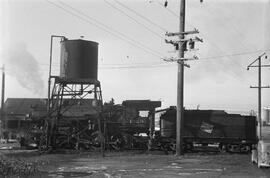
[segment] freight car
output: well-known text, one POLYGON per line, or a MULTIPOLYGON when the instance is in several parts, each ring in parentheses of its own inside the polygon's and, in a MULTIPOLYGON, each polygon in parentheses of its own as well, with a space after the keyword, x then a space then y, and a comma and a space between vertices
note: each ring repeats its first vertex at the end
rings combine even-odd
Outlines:
MULTIPOLYGON (((184 113, 183 127, 182 132, 183 146, 184 150, 191 150, 195 148, 195 146, 208 147, 215 144, 220 151, 237 152, 247 152, 251 150, 252 145, 257 143, 256 128, 257 122, 256 117, 252 116, 243 116, 239 114, 229 114, 224 111, 218 110, 185 110, 184 113)), ((173 106, 164 113, 160 115, 160 130, 156 137, 156 142, 159 142, 160 147, 165 150, 170 150, 174 151, 175 147, 176 129, 176 110, 173 106)))

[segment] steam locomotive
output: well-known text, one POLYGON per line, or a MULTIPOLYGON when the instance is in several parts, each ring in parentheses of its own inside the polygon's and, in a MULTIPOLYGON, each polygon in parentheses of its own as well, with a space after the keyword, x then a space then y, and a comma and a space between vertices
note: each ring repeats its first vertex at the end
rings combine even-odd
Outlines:
MULTIPOLYGON (((160 111, 154 110, 162 104, 156 101, 142 100, 127 100, 122 103, 122 105, 106 104, 103 107, 103 112, 98 116, 94 118, 91 117, 68 119, 69 123, 61 124, 61 129, 58 133, 63 135, 58 139, 60 148, 79 149, 100 149, 102 140, 105 143, 104 148, 108 150, 145 149, 157 149, 167 151, 175 151, 176 143, 176 108, 173 107, 163 110, 159 118, 160 129, 155 129, 155 114, 160 111), (104 137, 100 138, 99 127, 104 137)), ((252 116, 245 116, 238 114, 229 114, 221 110, 185 110, 184 113, 183 127, 182 131, 183 147, 185 151, 196 150, 196 148, 209 148, 214 146, 221 151, 236 152, 247 152, 251 150, 252 146, 257 143, 256 127, 257 125, 256 117, 252 116)), ((67 119, 62 120, 67 122, 67 119)))

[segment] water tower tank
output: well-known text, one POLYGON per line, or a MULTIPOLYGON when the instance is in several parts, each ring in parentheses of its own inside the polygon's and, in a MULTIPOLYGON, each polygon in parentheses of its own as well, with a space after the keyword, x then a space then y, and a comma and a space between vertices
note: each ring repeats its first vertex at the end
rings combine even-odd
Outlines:
POLYGON ((77 80, 83 80, 88 79, 97 80, 98 58, 98 43, 96 42, 83 40, 79 39, 80 40, 65 40, 61 42, 61 46, 60 67, 60 76, 61 78, 77 80))

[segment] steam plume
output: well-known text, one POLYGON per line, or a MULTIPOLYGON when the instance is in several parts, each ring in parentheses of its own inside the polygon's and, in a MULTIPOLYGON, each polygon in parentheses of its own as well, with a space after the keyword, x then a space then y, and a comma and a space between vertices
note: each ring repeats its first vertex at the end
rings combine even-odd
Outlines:
POLYGON ((31 53, 27 51, 26 45, 24 42, 20 42, 8 49, 6 54, 4 54, 4 60, 8 75, 15 77, 22 87, 23 87, 29 90, 35 94, 42 95, 44 91, 44 84, 40 73, 39 66, 36 60, 31 53))

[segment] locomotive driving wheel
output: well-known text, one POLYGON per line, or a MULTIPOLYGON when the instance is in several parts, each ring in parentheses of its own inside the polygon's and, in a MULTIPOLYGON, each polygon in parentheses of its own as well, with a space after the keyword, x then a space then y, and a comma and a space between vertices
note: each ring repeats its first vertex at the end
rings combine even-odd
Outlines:
POLYGON ((113 150, 119 150, 123 149, 124 144, 125 146, 125 141, 124 137, 120 134, 116 134, 116 135, 111 136, 110 140, 109 145, 113 150))

